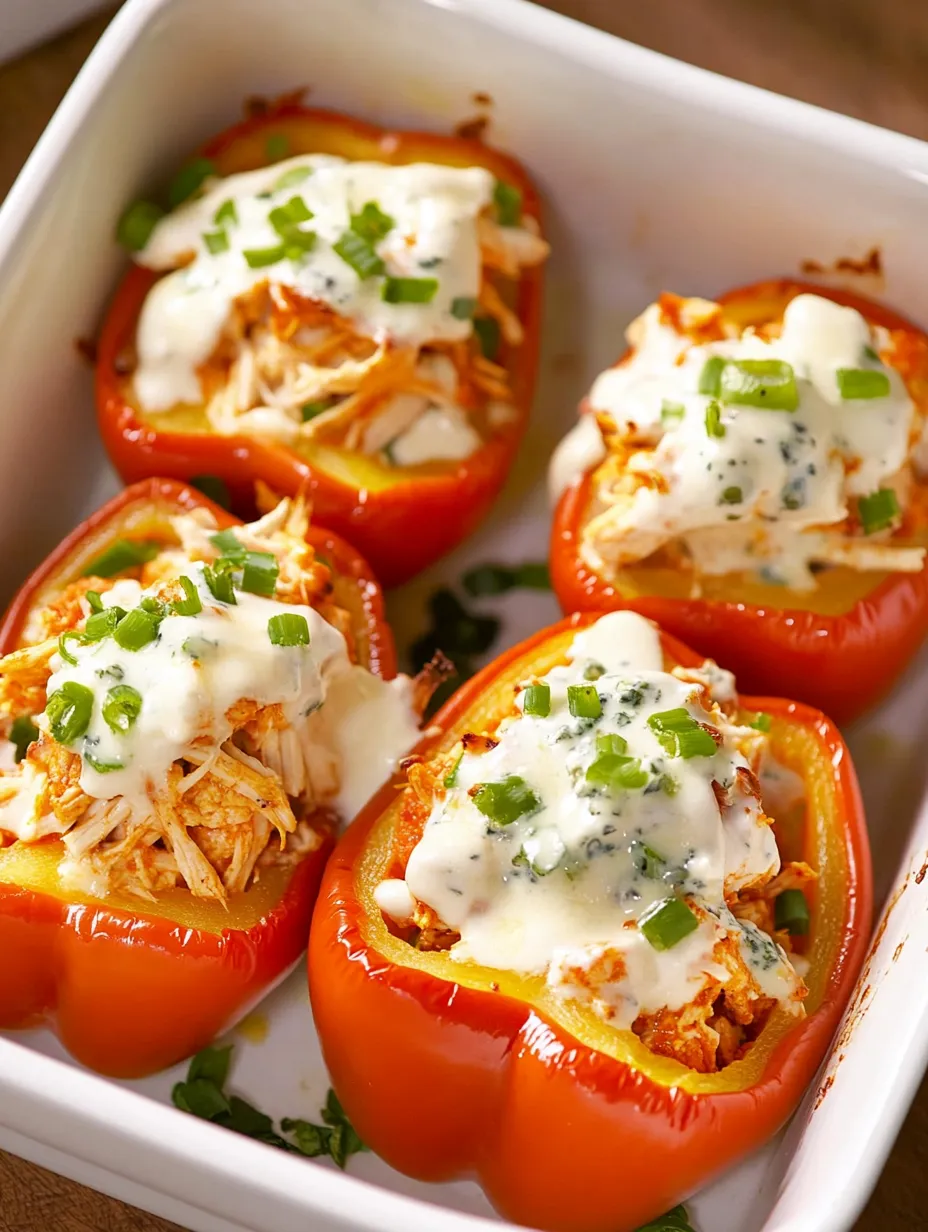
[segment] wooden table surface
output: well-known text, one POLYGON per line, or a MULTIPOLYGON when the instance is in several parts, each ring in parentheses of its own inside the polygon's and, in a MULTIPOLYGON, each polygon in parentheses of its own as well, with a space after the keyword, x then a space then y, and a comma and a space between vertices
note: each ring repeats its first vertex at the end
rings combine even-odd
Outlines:
MULTIPOLYGON (((547 6, 674 56, 755 84, 928 139, 928 83, 923 50, 928 44, 928 6, 904 0, 752 0, 649 0, 649 4, 613 0, 547 0, 547 6)), ((177 1232, 171 1224, 0 1152, 0 1232, 177 1232)), ((106 24, 107 15, 93 19, 0 70, 0 194, 2 198, 74 76, 106 24)), ((857 1224, 854 1232, 917 1232, 928 1227, 928 1079, 918 1095, 872 1199, 857 1224)))

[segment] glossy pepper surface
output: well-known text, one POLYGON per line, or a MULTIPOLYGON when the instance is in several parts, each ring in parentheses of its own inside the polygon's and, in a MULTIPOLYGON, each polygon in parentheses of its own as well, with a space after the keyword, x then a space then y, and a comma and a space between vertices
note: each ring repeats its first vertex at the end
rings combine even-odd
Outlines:
MULTIPOLYGON (((119 1077, 136 1077, 164 1068, 199 1050, 241 1015, 294 965, 304 948, 322 869, 331 848, 330 829, 320 817, 321 844, 293 868, 269 868, 246 892, 230 895, 228 905, 196 898, 184 888, 159 893, 151 903, 126 894, 101 899, 64 889, 57 871, 63 848, 58 839, 0 848, 0 1028, 18 1028, 50 1023, 72 1056, 97 1071, 119 1077)), ((118 540, 169 541, 169 516, 208 507, 222 530, 238 522, 195 490, 177 482, 154 479, 127 489, 84 522, 39 566, 16 596, 0 627, 0 655, 19 647, 29 615, 86 571, 88 564, 118 540)), ((362 559, 335 535, 311 528, 307 539, 332 566, 335 601, 350 612, 359 661, 388 678, 395 674, 394 650, 378 587, 362 559)))
MULTIPOLYGON (((878 573, 836 568, 820 573, 816 591, 800 594, 790 589, 732 578, 707 579, 701 597, 689 597, 686 577, 645 563, 624 570, 613 580, 606 579, 584 561, 579 550, 592 499, 592 472, 587 472, 562 494, 555 514, 550 551, 551 580, 564 612, 629 608, 657 621, 664 629, 727 665, 746 689, 757 692, 774 691, 818 706, 839 723, 851 721, 889 691, 928 633, 928 567, 916 573, 878 573)), ((847 292, 784 279, 750 285, 719 297, 727 316, 743 327, 778 321, 790 299, 802 293, 815 293, 856 309, 873 325, 892 331, 899 369, 914 400, 924 403, 928 396, 928 335, 903 317, 878 303, 847 292)), ((925 544, 925 487, 919 483, 902 534, 906 542, 925 544)))
MULTIPOLYGON (((741 698, 743 709, 770 714, 772 752, 803 779, 807 803, 804 823, 777 834, 785 858, 804 858, 818 870, 808 951, 808 1015, 800 1021, 776 1009, 746 1055, 717 1073, 700 1074, 648 1051, 632 1033, 616 1030, 581 1007, 569 1011, 537 981, 513 972, 454 962, 445 952, 420 952, 391 931, 374 902, 373 891, 382 879, 402 875, 411 841, 403 832, 402 796, 389 784, 373 799, 340 841, 328 865, 313 922, 309 956, 310 989, 316 1023, 335 1089, 363 1140, 397 1169, 429 1182, 476 1174, 494 1205, 512 1221, 559 1232, 627 1232, 669 1208, 771 1136, 794 1110, 825 1053, 862 962, 872 912, 869 852, 855 771, 839 734, 828 718, 802 704, 781 700, 741 698)), ((514 685, 563 661, 571 639, 592 617, 579 615, 543 631, 502 656, 470 681, 441 710, 418 755, 448 752, 466 731, 488 731, 510 708, 514 685)), ((703 658, 664 634, 665 663, 699 666, 703 658)))
MULTIPOLYGON (((97 396, 99 430, 112 461, 126 483, 157 474, 189 480, 202 475, 218 476, 230 487, 235 510, 249 517, 254 507, 254 481, 262 480, 281 496, 307 492, 316 522, 342 535, 362 553, 385 585, 394 585, 414 575, 465 538, 484 518, 506 477, 525 429, 533 392, 540 326, 542 274, 539 267, 523 270, 514 307, 525 333, 520 346, 502 349, 497 360, 506 368, 516 414, 468 458, 413 468, 387 467, 360 453, 308 445, 299 452, 283 444, 247 436, 222 436, 198 424, 185 431, 172 427, 169 416, 145 417, 131 397, 123 359, 131 349, 142 304, 159 275, 136 265, 124 277, 106 317, 98 347, 97 396)), ((520 192, 523 215, 539 219, 538 195, 518 162, 476 140, 418 132, 391 132, 336 113, 306 108, 290 100, 229 129, 207 142, 199 153, 211 161, 218 175, 234 174, 267 164, 269 143, 279 139, 289 155, 320 153, 399 164, 422 162, 484 167, 520 192)))

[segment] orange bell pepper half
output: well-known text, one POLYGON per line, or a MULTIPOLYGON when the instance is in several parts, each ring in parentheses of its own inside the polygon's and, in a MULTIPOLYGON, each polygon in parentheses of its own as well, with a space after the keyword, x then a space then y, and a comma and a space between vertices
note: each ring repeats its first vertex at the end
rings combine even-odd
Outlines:
MULTIPOLYGON (((331 848, 330 831, 320 817, 321 844, 294 867, 270 868, 244 892, 229 895, 228 903, 195 898, 186 888, 159 892, 151 902, 123 893, 100 899, 63 888, 57 871, 63 848, 58 838, 0 848, 0 1028, 21 1028, 50 1023, 70 1053, 90 1068, 115 1077, 136 1077, 162 1069, 196 1052, 243 1014, 290 969, 304 949, 323 866, 331 848)), ((169 516, 207 507, 223 529, 238 522, 195 490, 174 481, 152 479, 125 490, 82 524, 39 566, 16 596, 0 627, 0 655, 20 647, 28 618, 84 572, 88 564, 119 539, 171 542, 169 516)), ((361 558, 337 536, 311 527, 308 540, 332 565, 335 602, 350 612, 358 660, 388 679, 395 674, 394 650, 379 588, 361 558)))
MULTIPOLYGON (((565 491, 556 507, 549 558, 553 585, 564 612, 627 608, 645 615, 707 655, 722 659, 745 687, 756 692, 775 690, 821 708, 839 723, 847 723, 880 700, 890 690, 916 652, 928 629, 928 567, 916 573, 874 573, 836 566, 819 575, 816 591, 802 593, 736 576, 703 579, 701 598, 690 597, 686 575, 642 562, 608 580, 582 560, 580 548, 592 501, 592 470, 565 491)), ((860 295, 783 278, 739 288, 718 298, 726 317, 742 327, 778 321, 791 298, 810 292, 856 309, 872 324, 894 332, 897 354, 905 354, 905 370, 899 367, 913 401, 924 405, 928 397, 928 335, 899 314, 860 295)), ((925 488, 915 491, 911 513, 899 533, 901 541, 925 545, 925 488)))
MULTIPOLYGON (((515 1222, 558 1232, 627 1232, 671 1207, 772 1136, 795 1109, 826 1052, 861 966, 871 921, 871 875, 868 843, 855 772, 838 731, 822 714, 796 702, 744 697, 741 708, 770 714, 773 755, 803 779, 807 803, 804 820, 791 832, 777 828, 784 857, 805 859, 819 871, 811 909, 805 1018, 773 1013, 744 1057, 716 1073, 699 1073, 651 1052, 630 1032, 617 1030, 576 1003, 571 1011, 527 976, 453 960, 443 951, 420 952, 388 927, 374 900, 374 888, 386 877, 401 876, 409 846, 397 784, 386 786, 343 835, 328 865, 311 929, 309 979, 314 1016, 334 1087, 361 1138, 398 1170, 426 1181, 476 1175, 499 1213, 515 1222)), ((466 732, 490 730, 512 707, 513 685, 563 662, 574 633, 594 619, 580 614, 541 632, 509 651, 466 684, 437 715, 433 731, 416 751, 423 758, 448 753, 466 732)), ((704 660, 672 637, 661 635, 666 665, 700 666, 704 660)))
MULTIPOLYGON (((160 275, 135 265, 125 276, 110 307, 99 341, 96 382, 99 429, 112 462, 126 483, 157 474, 189 480, 202 475, 218 476, 229 486, 236 511, 249 516, 254 508, 254 481, 262 480, 281 496, 305 491, 312 503, 314 519, 354 543, 385 585, 396 585, 420 571, 469 535, 485 516, 506 479, 526 426, 533 394, 540 332, 542 277, 540 265, 521 271, 511 306, 521 324, 525 339, 515 347, 502 342, 496 359, 505 371, 514 411, 467 459, 393 468, 357 451, 305 440, 293 448, 265 437, 220 435, 206 427, 201 408, 151 415, 142 411, 132 394, 124 356, 131 354, 142 303, 160 275)), ((340 114, 304 107, 290 98, 219 134, 201 148, 199 155, 210 160, 220 176, 266 166, 274 141, 291 156, 321 153, 394 164, 424 162, 485 168, 521 193, 522 215, 540 220, 539 196, 517 161, 473 139, 418 132, 392 132, 340 114)))

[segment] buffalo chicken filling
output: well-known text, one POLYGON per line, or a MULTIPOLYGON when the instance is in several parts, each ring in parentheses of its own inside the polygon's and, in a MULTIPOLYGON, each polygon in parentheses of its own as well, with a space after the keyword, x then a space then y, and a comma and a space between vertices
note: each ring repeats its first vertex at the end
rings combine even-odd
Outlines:
POLYGON ((808 922, 805 892, 816 876, 805 863, 781 864, 771 822, 761 803, 758 774, 768 738, 766 715, 752 728, 737 723, 732 677, 707 663, 702 671, 665 670, 657 631, 637 614, 610 613, 574 639, 569 663, 519 686, 512 713, 491 731, 469 733, 446 757, 410 766, 404 820, 416 837, 401 876, 380 882, 374 897, 390 924, 421 949, 446 949, 453 960, 542 976, 555 995, 580 1003, 619 1028, 633 1030, 651 1050, 701 1072, 713 1072, 743 1055, 775 1006, 803 1015, 803 960, 782 916, 786 904, 798 934, 808 922))

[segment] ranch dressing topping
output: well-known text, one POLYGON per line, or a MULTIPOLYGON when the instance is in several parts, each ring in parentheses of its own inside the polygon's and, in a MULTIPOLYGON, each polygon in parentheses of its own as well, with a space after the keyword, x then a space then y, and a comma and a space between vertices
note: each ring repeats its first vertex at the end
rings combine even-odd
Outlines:
MULTIPOLYGON (((219 748, 236 727, 226 713, 243 699, 262 707, 280 704, 288 725, 323 724, 339 761, 339 792, 334 802, 349 817, 393 769, 418 736, 409 680, 385 682, 350 661, 344 637, 309 606, 287 604, 236 589, 234 605, 219 600, 210 592, 203 565, 191 563, 187 572, 202 606, 196 615, 167 614, 158 622, 156 637, 136 649, 122 647, 112 635, 90 643, 69 642, 67 650, 74 664, 55 654, 46 696, 77 688, 93 698, 88 726, 66 746, 83 758, 79 785, 90 796, 107 799, 122 795, 137 801, 162 785, 171 766, 194 746, 199 753, 219 748), (271 630, 275 620, 304 621, 309 641, 272 640, 271 630)), ((119 583, 101 596, 104 607, 134 608, 150 594, 129 580, 119 583)), ((49 713, 38 721, 48 729, 49 713)))
MULTIPOLYGON (((406 868, 405 889, 461 936, 450 952, 453 959, 524 972, 545 973, 549 985, 571 997, 590 1000, 618 1026, 630 1026, 639 1014, 687 1005, 709 977, 726 978, 712 947, 731 937, 765 995, 787 999, 798 978, 773 940, 735 919, 726 907, 726 893, 774 874, 780 866, 776 843, 756 797, 740 785, 749 763, 734 747, 723 715, 703 709, 697 687, 664 671, 659 640, 653 625, 633 613, 608 614, 574 639, 568 666, 557 667, 518 695, 521 714, 500 726, 496 746, 485 752, 464 752, 444 798, 437 801, 406 868), (674 941, 654 913, 667 902, 685 925, 674 941), (608 954, 614 976, 592 991, 582 972, 596 970, 608 954)), ((377 900, 400 915, 410 900, 401 881, 380 886, 377 900)))
POLYGON ((620 436, 636 441, 625 470, 649 477, 631 496, 619 498, 586 543, 590 551, 619 566, 644 558, 674 538, 686 545, 697 571, 708 575, 755 569, 767 580, 804 588, 815 584, 808 568, 814 562, 849 564, 859 568, 920 569, 922 551, 893 549, 864 537, 892 526, 901 511, 893 485, 909 458, 915 411, 900 374, 879 359, 869 325, 858 311, 809 293, 794 297, 784 312, 781 336, 768 342, 748 329, 739 337, 695 345, 662 319, 660 307, 652 305, 632 327, 635 349, 627 361, 602 373, 591 388, 590 405, 614 419, 620 436), (859 500, 862 537, 838 529, 859 500))
POLYGON ((306 155, 220 180, 159 222, 136 260, 154 270, 174 270, 156 283, 145 301, 138 326, 135 392, 144 410, 157 411, 202 400, 197 370, 214 352, 231 315, 235 300, 263 282, 288 286, 305 298, 323 301, 375 340, 412 344, 466 339, 472 332, 471 310, 480 290, 481 262, 476 218, 492 199, 495 179, 484 169, 421 164, 397 166, 371 162, 352 162, 328 155, 306 155), (352 220, 364 216, 368 221, 352 231, 352 220))

